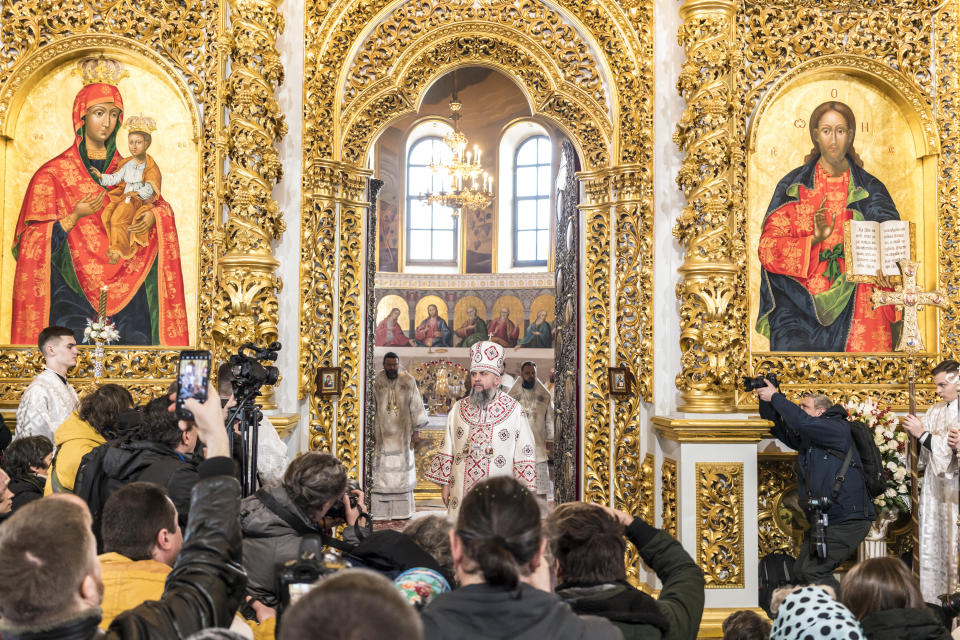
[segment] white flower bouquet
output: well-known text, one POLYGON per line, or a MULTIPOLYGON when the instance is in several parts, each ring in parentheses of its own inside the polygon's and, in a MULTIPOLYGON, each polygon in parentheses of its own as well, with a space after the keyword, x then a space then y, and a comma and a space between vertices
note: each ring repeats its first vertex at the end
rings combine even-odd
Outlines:
POLYGON ((86 327, 84 330, 84 342, 88 343, 100 341, 109 344, 119 340, 120 336, 111 318, 105 318, 99 322, 88 318, 86 327))
POLYGON ((851 420, 857 420, 869 426, 872 430, 883 461, 886 486, 884 493, 874 498, 874 502, 879 510, 898 510, 901 515, 910 512, 910 477, 907 467, 906 453, 908 434, 902 430, 897 430, 898 418, 886 407, 881 409, 871 398, 863 402, 849 399, 845 406, 851 420))

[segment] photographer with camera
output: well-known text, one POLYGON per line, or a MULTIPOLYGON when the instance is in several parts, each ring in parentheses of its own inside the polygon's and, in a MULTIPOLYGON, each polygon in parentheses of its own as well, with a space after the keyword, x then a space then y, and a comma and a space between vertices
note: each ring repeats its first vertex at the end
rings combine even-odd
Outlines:
POLYGON ((778 389, 776 376, 768 375, 760 378, 746 380, 746 391, 755 391, 759 399, 760 417, 773 421, 772 435, 790 448, 797 450, 798 494, 810 524, 794 567, 795 581, 813 584, 827 584, 839 591, 839 584, 832 574, 833 570, 853 554, 869 530, 876 514, 864 481, 860 456, 853 441, 846 411, 842 405, 832 404, 827 396, 815 393, 804 393, 799 406, 789 401, 778 389))
POLYGON ((322 544, 347 551, 368 535, 370 528, 369 516, 363 511, 364 495, 356 483, 348 484, 346 470, 337 458, 327 453, 309 452, 300 456, 289 465, 280 484, 269 484, 243 500, 241 507, 241 524, 243 532, 243 564, 248 573, 248 594, 268 607, 277 607, 281 600, 278 576, 281 565, 300 558, 301 541, 305 538, 320 538, 322 544), (328 530, 346 522, 342 540, 331 538, 328 530))

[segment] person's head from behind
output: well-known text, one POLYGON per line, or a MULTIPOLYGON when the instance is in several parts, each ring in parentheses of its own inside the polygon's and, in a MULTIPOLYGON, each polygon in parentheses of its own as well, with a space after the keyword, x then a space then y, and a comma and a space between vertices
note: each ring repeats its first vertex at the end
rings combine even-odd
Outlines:
POLYGON ((181 430, 175 413, 169 410, 170 404, 169 396, 164 395, 151 400, 142 408, 142 424, 140 430, 140 435, 143 440, 166 446, 180 453, 191 453, 195 450, 198 438, 196 427, 193 422, 189 422, 187 430, 181 430))
POLYGON ((59 373, 63 374, 72 367, 76 365, 78 353, 75 336, 71 329, 60 326, 49 326, 42 330, 38 337, 38 347, 46 362, 47 367, 59 373))
POLYGON ((613 517, 595 505, 583 503, 567 503, 557 507, 546 520, 547 532, 551 550, 557 566, 557 578, 560 583, 595 584, 610 583, 626 579, 624 556, 626 546, 623 526, 613 517))
POLYGON ((0 528, 0 616, 15 625, 54 624, 100 604, 103 588, 89 511, 80 498, 60 494, 29 503, 12 515, 0 528))
POLYGON ((136 561, 152 559, 172 567, 182 546, 183 536, 178 521, 178 513, 163 486, 149 482, 133 482, 112 493, 104 506, 101 525, 104 552, 114 552, 136 561))
POLYGON ((53 444, 44 436, 28 436, 14 441, 4 452, 3 461, 3 466, 11 478, 23 478, 32 475, 46 476, 49 469, 53 454, 53 444))
POLYGON ((342 499, 347 487, 347 479, 346 470, 336 457, 328 453, 312 451, 300 455, 287 467, 282 483, 287 495, 302 513, 320 523, 326 513, 335 502, 342 499))
POLYGON ((438 564, 445 575, 452 578, 454 574, 453 562, 451 552, 449 533, 453 527, 447 519, 440 515, 427 515, 413 520, 404 528, 403 533, 414 541, 418 546, 429 554, 438 564))
POLYGON ((421 621, 415 609, 407 603, 391 581, 376 573, 364 570, 345 570, 325 579, 299 600, 284 613, 279 640, 300 640, 304 638, 314 638, 320 640, 380 640, 384 638, 395 640, 419 640, 423 634, 421 621))
POLYGON ((803 411, 812 417, 818 417, 824 414, 831 406, 831 402, 828 396, 820 393, 809 392, 802 394, 800 406, 803 411))
POLYGON ((132 395, 126 388, 116 384, 104 384, 82 398, 77 409, 78 416, 87 423, 102 436, 107 439, 112 439, 118 436, 118 420, 121 414, 134 406, 132 395))
POLYGON ((543 540, 539 507, 531 492, 511 477, 499 476, 479 482, 463 499, 455 527, 450 536, 452 557, 460 584, 483 582, 489 585, 511 589, 516 588, 521 578, 528 578, 543 560, 543 540))
POLYGON ((898 558, 883 557, 867 559, 855 565, 844 577, 841 588, 842 601, 859 620, 873 613, 892 609, 923 608, 925 604, 917 583, 909 568, 898 558))
POLYGON ((733 613, 724 620, 722 624, 723 640, 768 640, 772 626, 769 621, 755 612, 748 610, 742 610, 733 613))

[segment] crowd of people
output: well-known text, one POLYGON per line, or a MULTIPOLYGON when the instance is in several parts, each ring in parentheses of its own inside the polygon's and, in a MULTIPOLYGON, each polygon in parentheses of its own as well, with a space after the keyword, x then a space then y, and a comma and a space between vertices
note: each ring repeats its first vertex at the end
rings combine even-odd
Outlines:
MULTIPOLYGON (((534 438, 511 431, 507 439, 518 463, 447 492, 448 514, 416 515, 403 530, 374 529, 363 490, 349 480, 346 468, 330 453, 308 452, 289 462, 270 459, 260 471, 261 488, 242 497, 233 434, 225 422, 231 403, 228 386, 210 387, 207 401, 186 400, 194 420, 178 419, 172 391, 138 406, 125 388, 107 383, 75 400, 45 377, 24 395, 40 414, 27 417, 3 453, 0 492, 0 636, 7 640, 43 638, 296 638, 433 640, 460 638, 654 639, 693 640, 699 633, 705 600, 704 574, 678 540, 639 517, 604 506, 574 502, 545 510, 535 474, 534 438), (625 552, 629 543, 657 578, 660 588, 654 596, 628 582, 625 552), (54 402, 73 402, 68 412, 54 402)), ((900 559, 871 559, 855 565, 839 583, 832 579, 833 556, 817 559, 811 548, 810 559, 797 565, 796 582, 775 591, 767 617, 752 609, 736 612, 723 623, 724 638, 948 639, 952 609, 925 603, 917 581, 900 559)), ((505 402, 502 420, 522 417, 497 388, 503 353, 479 342, 473 402, 505 402)), ((778 433, 809 450, 812 418, 826 413, 813 405, 792 409, 773 393, 767 399, 779 414, 778 433)), ((41 335, 39 347, 61 386, 76 354, 72 336, 52 328, 41 335)), ((454 464, 434 470, 439 480, 458 485, 454 464)), ((456 456, 460 446, 451 445, 439 454, 456 456)))

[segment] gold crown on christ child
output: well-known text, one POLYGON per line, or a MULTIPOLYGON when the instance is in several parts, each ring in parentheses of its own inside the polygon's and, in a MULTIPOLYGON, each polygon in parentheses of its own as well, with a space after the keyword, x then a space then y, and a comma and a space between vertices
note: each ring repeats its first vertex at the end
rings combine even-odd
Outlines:
POLYGON ((119 80, 127 76, 128 72, 124 69, 123 65, 120 61, 100 55, 85 58, 79 62, 77 71, 81 75, 83 84, 85 86, 98 83, 103 84, 116 85, 119 80))
POLYGON ((123 123, 123 127, 127 129, 129 133, 139 132, 148 134, 152 134, 157 128, 157 124, 154 118, 141 115, 137 116, 132 116, 123 123))

